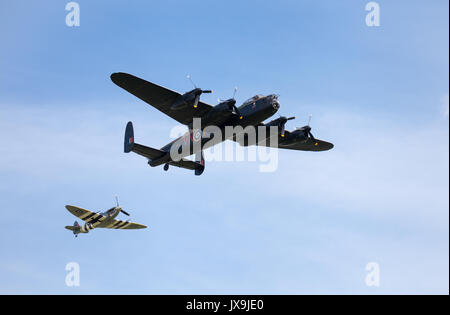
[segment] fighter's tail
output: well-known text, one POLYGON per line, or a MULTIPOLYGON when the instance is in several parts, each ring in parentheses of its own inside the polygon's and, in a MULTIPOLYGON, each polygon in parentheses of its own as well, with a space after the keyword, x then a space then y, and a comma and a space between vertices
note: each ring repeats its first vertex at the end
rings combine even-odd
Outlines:
POLYGON ((66 226, 65 228, 74 232, 72 233, 76 235, 80 233, 81 228, 77 221, 75 221, 73 225, 74 226, 66 226))

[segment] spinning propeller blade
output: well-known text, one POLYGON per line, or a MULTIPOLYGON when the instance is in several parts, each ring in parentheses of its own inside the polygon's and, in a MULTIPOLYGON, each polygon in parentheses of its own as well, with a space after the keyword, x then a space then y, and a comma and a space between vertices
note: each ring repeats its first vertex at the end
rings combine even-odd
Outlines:
POLYGON ((190 80, 191 83, 193 84, 194 88, 198 88, 197 87, 191 78, 192 77, 188 74, 187 73, 186 77, 189 81, 190 80))
POLYGON ((197 108, 199 100, 200 100, 200 94, 196 95, 193 106, 195 108, 197 108))
POLYGON ((193 85, 195 89, 194 91, 195 93, 195 97, 193 105, 194 108, 196 108, 198 107, 198 103, 200 99, 200 95, 204 93, 213 93, 213 90, 204 90, 197 88, 197 87, 191 78, 192 77, 188 74, 186 77, 190 80, 193 85))
POLYGON ((312 118, 312 114, 310 114, 308 119, 308 123, 305 129, 312 140, 315 140, 314 136, 312 135, 311 130, 310 123, 312 118))
POLYGON ((281 137, 284 137, 285 135, 285 125, 287 122, 287 121, 295 119, 295 116, 287 118, 287 117, 282 116, 278 119, 280 120, 279 125, 279 126, 281 130, 281 134, 280 132, 281 137))
POLYGON ((240 112, 236 105, 236 103, 235 96, 238 89, 235 85, 234 89, 233 96, 232 98, 227 100, 223 100, 219 98, 218 101, 221 102, 229 102, 229 106, 230 110, 234 110, 234 111, 239 117, 239 119, 243 119, 243 117, 240 112))
MULTIPOLYGON (((233 108, 235 112, 239 117, 239 119, 243 119, 243 117, 237 107, 235 103, 234 102, 233 108)), ((234 87, 233 98, 231 99, 235 100, 235 96, 238 89, 237 86, 234 87)))
MULTIPOLYGON (((125 215, 130 216, 130 214, 122 209, 120 207, 120 212, 124 213, 125 215)), ((119 203, 118 198, 119 197, 115 196, 116 202, 116 208, 119 207, 119 203)), ((114 209, 113 207, 112 209, 114 209)))

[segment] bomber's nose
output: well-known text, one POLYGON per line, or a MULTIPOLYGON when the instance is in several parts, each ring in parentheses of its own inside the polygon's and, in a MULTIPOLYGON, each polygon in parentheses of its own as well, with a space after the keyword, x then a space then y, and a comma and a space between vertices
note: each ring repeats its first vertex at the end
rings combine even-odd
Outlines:
POLYGON ((273 108, 277 110, 280 108, 280 104, 276 98, 273 98, 272 103, 273 108))
POLYGON ((271 102, 274 109, 278 110, 280 108, 280 104, 278 100, 278 96, 274 94, 272 95, 271 96, 271 102))

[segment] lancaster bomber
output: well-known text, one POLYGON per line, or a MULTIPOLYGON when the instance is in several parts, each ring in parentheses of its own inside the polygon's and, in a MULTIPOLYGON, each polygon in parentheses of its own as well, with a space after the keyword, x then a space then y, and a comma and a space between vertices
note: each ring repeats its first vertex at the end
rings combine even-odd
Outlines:
POLYGON ((124 153, 134 152, 148 159, 148 164, 153 167, 163 165, 166 172, 171 165, 196 171, 194 175, 201 175, 205 168, 205 163, 202 150, 226 140, 236 141, 245 146, 254 145, 305 151, 325 151, 333 148, 333 144, 313 137, 309 124, 291 131, 285 130, 285 124, 296 117, 282 116, 264 125, 263 121, 274 115, 280 107, 277 94, 263 95, 256 95, 244 102, 241 106, 237 107, 235 97, 220 102, 214 106, 205 103, 200 100, 200 96, 204 93, 212 93, 212 90, 203 90, 194 85, 194 89, 186 93, 182 94, 126 73, 112 73, 111 79, 115 84, 182 124, 186 125, 189 130, 187 134, 171 142, 160 149, 148 147, 135 142, 133 126, 131 122, 126 125, 124 144, 124 153), (209 126, 216 126, 222 131, 228 126, 245 128, 249 126, 260 127, 278 127, 277 142, 270 141, 269 136, 261 141, 252 142, 247 140, 239 141, 236 136, 230 138, 222 137, 215 142, 202 137, 202 131, 209 126), (189 141, 190 150, 185 151, 181 150, 181 146, 187 137, 189 141), (195 129, 194 118, 201 118, 200 129, 195 129), (175 150, 182 155, 177 159, 173 159, 172 154, 175 145, 175 150), (184 158, 195 153, 195 161, 184 158), (192 144, 197 140, 201 144, 197 147, 192 144))

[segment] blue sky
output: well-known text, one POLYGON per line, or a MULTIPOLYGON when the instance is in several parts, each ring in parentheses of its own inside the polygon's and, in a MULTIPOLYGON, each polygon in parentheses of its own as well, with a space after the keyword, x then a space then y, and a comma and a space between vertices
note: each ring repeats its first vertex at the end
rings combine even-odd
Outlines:
POLYGON ((3 144, 0 148, 0 195, 2 203, 0 237, 0 293, 201 293, 259 294, 264 293, 449 293, 449 135, 448 106, 449 66, 448 1, 380 1, 381 27, 365 26, 365 1, 132 1, 123 3, 107 1, 80 1, 81 27, 70 28, 65 25, 65 1, 4 1, 0 1, 0 132, 3 144), (140 156, 122 153, 123 132, 127 121, 134 121, 136 141, 158 148, 170 141, 169 132, 177 123, 110 82, 109 74, 121 70, 182 92, 193 88, 185 76, 189 72, 199 86, 215 91, 202 99, 214 105, 218 97, 228 98, 238 85, 237 103, 255 94, 280 93, 280 114, 298 116, 287 128, 304 125, 311 112, 314 136, 335 143, 333 151, 318 153, 279 151, 279 167, 275 173, 259 173, 257 162, 210 162, 200 178, 185 170, 150 168, 140 156), (75 220, 64 208, 67 203, 98 211, 113 207, 115 194, 135 221, 148 225, 150 229, 139 231, 95 230, 76 239, 64 227, 75 220), (72 261, 80 263, 81 285, 75 288, 65 286, 66 264, 72 261), (368 262, 380 263, 380 287, 367 287, 365 267, 368 262))

